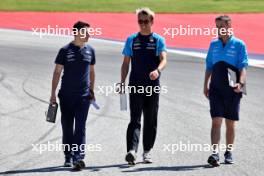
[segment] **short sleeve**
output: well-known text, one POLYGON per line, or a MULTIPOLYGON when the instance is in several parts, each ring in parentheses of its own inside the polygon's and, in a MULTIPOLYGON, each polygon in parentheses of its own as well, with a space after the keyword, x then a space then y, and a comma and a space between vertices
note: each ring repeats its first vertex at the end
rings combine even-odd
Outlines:
POLYGON ((240 69, 248 67, 248 56, 245 44, 243 43, 242 43, 239 53, 238 58, 239 56, 238 61, 239 61, 238 65, 239 70, 240 69))
POLYGON ((55 64, 57 64, 64 65, 65 63, 65 52, 63 48, 61 48, 58 53, 55 60, 55 64))
POLYGON ((131 57, 132 55, 132 42, 133 40, 130 36, 126 41, 124 48, 122 52, 123 55, 126 56, 131 57))
POLYGON ((95 65, 96 63, 95 51, 96 50, 92 49, 92 54, 91 65, 95 65))
POLYGON ((213 65, 212 50, 212 45, 211 43, 206 57, 206 70, 208 71, 212 71, 213 65))
POLYGON ((160 37, 159 41, 158 39, 157 52, 157 56, 159 56, 163 51, 167 52, 167 50, 165 40, 163 37, 160 37))

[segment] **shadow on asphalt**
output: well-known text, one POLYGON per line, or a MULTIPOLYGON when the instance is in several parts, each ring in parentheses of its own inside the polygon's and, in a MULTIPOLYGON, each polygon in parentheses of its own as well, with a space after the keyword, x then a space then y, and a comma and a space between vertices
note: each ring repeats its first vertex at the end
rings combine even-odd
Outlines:
POLYGON ((206 169, 213 168, 207 164, 204 165, 198 165, 182 166, 169 166, 171 167, 166 166, 150 167, 141 168, 137 168, 133 170, 123 171, 121 172, 131 173, 136 172, 153 171, 191 171, 201 169, 206 169))
POLYGON ((11 171, 0 172, 0 175, 16 174, 31 173, 36 173, 41 172, 39 173, 43 172, 42 173, 48 172, 52 172, 67 171, 71 171, 71 168, 68 168, 60 166, 52 166, 54 167, 50 167, 38 168, 34 169, 18 170, 9 170, 11 171))
MULTIPOLYGON (((206 164, 207 165, 200 165, 180 166, 173 166, 169 167, 165 166, 151 167, 140 168, 136 168, 132 170, 124 170, 121 172, 131 173, 135 172, 154 171, 187 171, 201 169, 212 168, 212 167, 206 164)), ((13 170, 2 172, 0 172, 0 175, 18 174, 35 173, 50 173, 55 172, 70 171, 71 173, 72 169, 70 168, 59 166, 54 166, 52 167, 46 167, 33 169, 19 170, 13 170)), ((84 170, 88 170, 92 172, 97 172, 102 170, 100 169, 114 168, 125 169, 129 168, 133 168, 135 166, 130 166, 126 164, 117 164, 115 165, 95 166, 91 166, 84 168, 84 170)))

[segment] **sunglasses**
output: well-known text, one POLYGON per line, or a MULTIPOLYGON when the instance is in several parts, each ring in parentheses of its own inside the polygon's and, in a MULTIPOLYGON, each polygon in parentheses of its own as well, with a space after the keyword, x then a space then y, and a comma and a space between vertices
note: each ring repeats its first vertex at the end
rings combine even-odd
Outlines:
POLYGON ((151 22, 148 20, 138 20, 138 23, 141 24, 149 24, 151 22))

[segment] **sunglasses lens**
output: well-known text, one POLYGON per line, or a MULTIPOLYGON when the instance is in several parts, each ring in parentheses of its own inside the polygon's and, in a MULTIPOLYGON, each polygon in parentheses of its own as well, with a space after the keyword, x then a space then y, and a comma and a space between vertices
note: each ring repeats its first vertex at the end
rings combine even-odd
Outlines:
POLYGON ((141 24, 149 24, 149 20, 138 20, 138 23, 141 24))

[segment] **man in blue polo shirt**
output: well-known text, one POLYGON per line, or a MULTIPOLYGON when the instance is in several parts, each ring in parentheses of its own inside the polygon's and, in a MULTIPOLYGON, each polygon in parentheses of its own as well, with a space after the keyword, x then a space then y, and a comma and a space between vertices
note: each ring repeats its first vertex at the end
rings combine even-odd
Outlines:
POLYGON ((244 42, 232 35, 231 20, 229 16, 224 15, 216 18, 215 20, 219 38, 211 42, 206 59, 206 68, 204 86, 204 93, 207 98, 209 98, 210 106, 210 113, 212 118, 211 139, 213 150, 213 154, 208 159, 209 164, 215 167, 220 165, 219 156, 219 146, 222 120, 225 118, 226 128, 226 150, 224 155, 225 159, 225 163, 230 164, 234 163, 231 151, 234 143, 235 133, 235 122, 239 120, 239 114, 240 100, 242 97, 242 90, 245 85, 246 75, 246 69, 248 65, 247 51, 244 42), (237 77, 237 81, 232 88, 229 84, 229 80, 228 71, 229 69, 236 73, 237 77), (210 86, 209 84, 210 79, 210 86))
MULTIPOLYGON (((153 89, 160 86, 159 80, 161 72, 164 68, 167 62, 166 55, 166 47, 164 39, 160 35, 153 33, 151 29, 154 18, 154 13, 148 8, 144 8, 137 10, 138 24, 139 24, 140 32, 134 34, 129 37, 126 42, 123 51, 124 58, 121 70, 121 84, 124 85, 129 69, 130 61, 132 66, 129 81, 129 86, 137 89, 140 87, 152 87, 153 89)), ((144 116, 143 139, 143 163, 152 163, 150 152, 154 145, 157 129, 157 121, 159 102, 159 92, 152 92, 151 96, 147 95, 145 91, 143 94, 136 91, 129 92, 130 102, 130 122, 127 131, 127 154, 125 158, 129 164, 135 164, 137 150, 140 137, 141 119, 142 111, 144 116)))
POLYGON ((86 121, 91 100, 95 99, 93 94, 95 75, 94 69, 95 61, 95 53, 93 48, 85 43, 87 42, 89 38, 88 29, 90 25, 84 22, 79 21, 74 24, 73 29, 75 34, 74 37, 74 41, 61 48, 56 58, 55 63, 56 64, 53 76, 50 103, 56 103, 56 90, 62 70, 64 71, 62 76, 61 85, 58 96, 60 100, 62 132, 62 141, 64 145, 65 162, 64 167, 71 167, 73 161, 73 170, 80 170, 85 167, 84 158, 85 144, 86 136, 85 138, 86 121))

